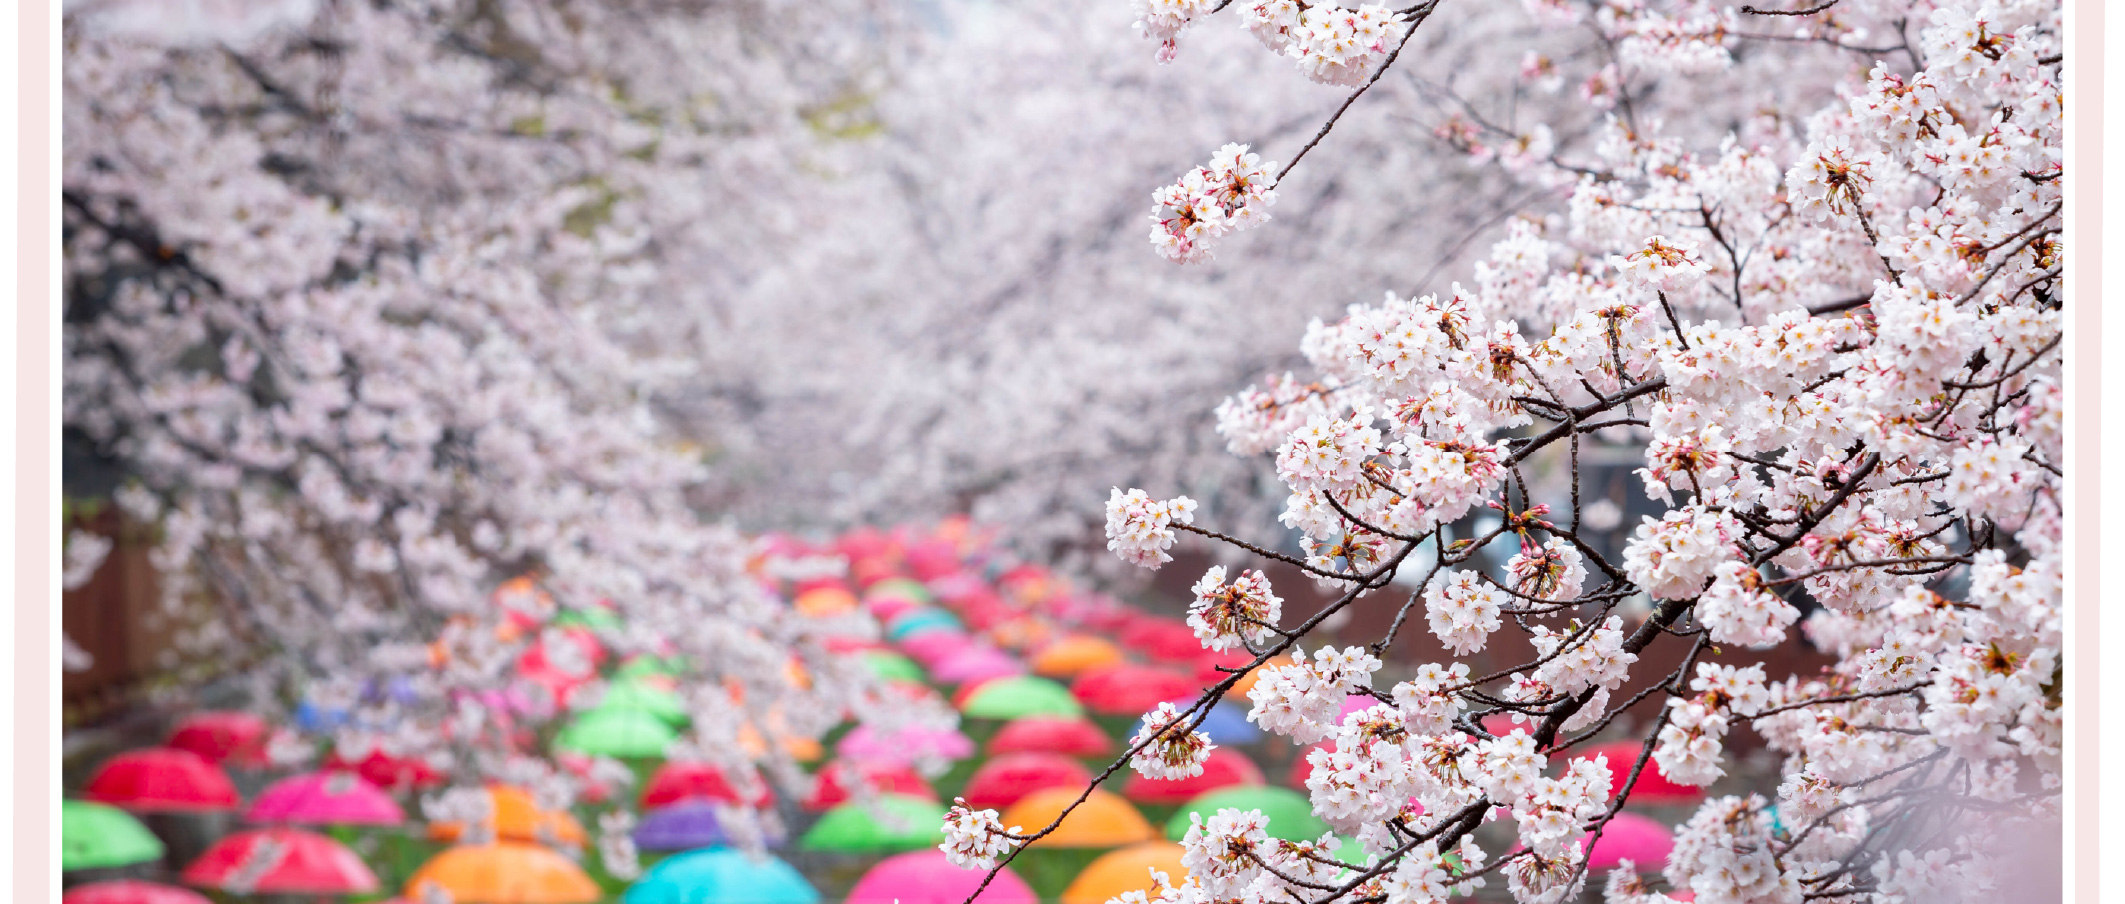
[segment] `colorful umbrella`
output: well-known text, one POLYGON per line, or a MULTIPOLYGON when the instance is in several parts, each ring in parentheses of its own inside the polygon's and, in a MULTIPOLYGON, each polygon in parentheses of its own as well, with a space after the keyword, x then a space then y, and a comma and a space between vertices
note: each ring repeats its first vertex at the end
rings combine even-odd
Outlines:
MULTIPOLYGON (((1649 758, 1630 790, 1629 802, 1656 806, 1690 804, 1702 799, 1705 793, 1702 788, 1679 783, 1668 778, 1655 760, 1649 758)), ((1572 754, 1571 759, 1590 759, 1605 755, 1611 774, 1611 800, 1622 792, 1630 778, 1630 772, 1642 750, 1642 742, 1626 740, 1597 745, 1572 754)))
POLYGON ((940 630, 919 633, 897 642, 896 646, 907 656, 924 667, 931 668, 941 663, 952 655, 977 643, 972 636, 962 632, 940 630))
POLYGON ((166 853, 164 844, 133 816, 115 807, 83 801, 67 800, 62 803, 62 871, 124 866, 158 860, 166 853))
MULTIPOLYGON (((1095 788, 1064 817, 1060 825, 1034 845, 1049 848, 1103 848, 1156 839, 1156 831, 1134 807, 1118 795, 1095 788)), ((1029 793, 1001 814, 1003 826, 1019 826, 1028 832, 1038 832, 1050 825, 1086 792, 1079 788, 1050 788, 1029 793)))
POLYGON ((815 618, 842 614, 855 610, 858 604, 857 597, 843 586, 825 586, 810 589, 798 594, 793 603, 794 608, 802 615, 815 618))
POLYGON ((933 669, 932 676, 938 681, 950 684, 974 683, 999 678, 1025 674, 1027 668, 1011 656, 993 647, 973 646, 946 657, 933 669))
POLYGON ((987 750, 990 755, 1027 751, 1044 751, 1082 758, 1097 758, 1111 756, 1115 751, 1115 744, 1097 725, 1081 717, 1032 716, 1009 721, 989 740, 987 750))
POLYGON ((1657 872, 1663 868, 1674 847, 1673 834, 1667 826, 1646 816, 1626 811, 1615 814, 1603 829, 1600 838, 1595 841, 1588 857, 1589 870, 1607 871, 1618 868, 1622 860, 1630 860, 1638 870, 1657 872))
POLYGON ((816 904, 821 898, 796 870, 781 860, 764 856, 757 859, 743 851, 727 848, 712 848, 681 854, 657 863, 621 897, 622 904, 816 904))
POLYGON ((1063 686, 1047 679, 1029 676, 993 679, 976 687, 959 706, 965 715, 976 718, 1013 719, 1037 715, 1075 717, 1083 714, 1084 708, 1063 686))
POLYGON ((643 654, 628 658, 614 673, 615 679, 628 679, 655 676, 675 677, 684 674, 686 667, 685 660, 676 656, 665 657, 643 654))
POLYGON ((1161 661, 1183 663, 1190 662, 1203 653, 1204 649, 1201 642, 1186 624, 1159 618, 1143 618, 1121 632, 1117 640, 1125 647, 1161 661))
MULTIPOLYGON (((740 810, 727 804, 697 800, 677 804, 649 811, 633 831, 632 837, 639 848, 652 851, 675 851, 714 846, 728 846, 736 844, 733 833, 725 828, 726 819, 744 819, 740 810)), ((778 827, 763 825, 757 834, 760 842, 771 847, 780 846, 787 838, 778 827)))
POLYGON ((936 599, 927 586, 920 581, 904 577, 890 577, 870 585, 865 592, 866 597, 894 597, 907 599, 923 605, 928 605, 936 599))
POLYGON ((964 630, 964 626, 957 617, 942 609, 929 607, 906 610, 888 621, 887 636, 889 640, 898 641, 919 633, 943 630, 958 632, 964 630))
POLYGON ((444 851, 422 865, 407 882, 403 895, 413 901, 426 900, 424 888, 433 883, 449 893, 454 904, 592 904, 603 897, 598 885, 573 861, 555 851, 536 844, 504 841, 490 844, 458 846, 444 851))
POLYGON ((861 725, 851 731, 838 742, 837 751, 843 758, 882 764, 912 764, 924 758, 959 760, 971 756, 975 750, 973 742, 958 731, 909 725, 890 732, 880 732, 867 725, 861 725))
POLYGON ((87 798, 135 812, 205 812, 234 810, 241 801, 227 773, 193 752, 168 748, 148 748, 122 753, 104 762, 90 779, 84 792, 87 798))
POLYGON ((1069 678, 1088 670, 1118 664, 1125 660, 1120 647, 1105 639, 1088 635, 1072 635, 1060 639, 1042 648, 1032 660, 1034 673, 1051 678, 1069 678))
POLYGON ((1183 847, 1170 841, 1147 841, 1108 852, 1092 862, 1062 893, 1059 904, 1103 904, 1130 891, 1153 891, 1155 887, 1150 876, 1153 869, 1166 873, 1170 882, 1179 886, 1190 873, 1182 863, 1183 847))
POLYGON ((605 606, 593 606, 586 608, 576 608, 566 609, 554 617, 550 624, 556 627, 574 627, 596 630, 617 631, 623 627, 623 622, 616 612, 605 606))
POLYGON ((302 829, 277 827, 238 832, 219 840, 181 873, 185 883, 241 895, 264 894, 320 895, 364 894, 378 889, 378 879, 354 852, 329 837, 302 829))
POLYGON ((1177 841, 1183 838, 1190 827, 1192 813, 1207 819, 1222 809, 1260 810, 1267 819, 1266 831, 1270 837, 1299 841, 1314 841, 1329 830, 1327 824, 1314 815, 1307 796, 1289 789, 1271 786, 1236 786, 1211 792, 1188 802, 1167 822, 1166 833, 1169 839, 1177 841))
POLYGON ((827 811, 800 840, 799 847, 804 850, 875 853, 914 850, 937 845, 943 841, 942 823, 948 809, 936 801, 906 795, 886 793, 868 801, 850 801, 827 811))
POLYGON ((1083 764, 1064 755, 1050 752, 1022 752, 997 756, 982 764, 967 781, 962 797, 975 809, 1006 808, 1035 791, 1059 787, 1081 790, 1091 785, 1091 773, 1083 764))
POLYGON ((324 768, 328 770, 351 769, 372 784, 384 789, 396 791, 425 789, 441 786, 446 780, 444 773, 428 765, 426 761, 416 756, 395 757, 379 749, 373 749, 358 760, 347 760, 336 751, 325 759, 324 768))
POLYGON ((1204 733, 1215 743, 1221 745, 1250 745, 1263 740, 1268 736, 1248 719, 1246 709, 1230 703, 1215 704, 1198 729, 1204 733))
POLYGON ((1133 771, 1122 792, 1129 800, 1144 804, 1181 804, 1215 790, 1235 786, 1253 786, 1265 784, 1263 774, 1254 763, 1238 751, 1225 747, 1214 748, 1197 776, 1169 780, 1151 779, 1133 771))
MULTIPOLYGON (((746 805, 737 788, 716 765, 704 762, 669 762, 658 767, 644 787, 641 800, 644 808, 656 808, 691 800, 721 802, 734 805, 746 805)), ((773 797, 765 782, 757 782, 756 793, 750 805, 756 807, 765 807, 771 804, 773 797)))
MULTIPOLYGON (((579 822, 567 811, 541 809, 529 792, 513 786, 493 785, 486 789, 490 797, 494 836, 502 840, 581 845, 587 841, 587 835, 579 822)), ((452 843, 463 835, 465 826, 458 822, 437 822, 430 825, 429 836, 452 843)))
POLYGON ((194 712, 179 720, 167 742, 168 747, 192 752, 212 763, 238 768, 262 768, 269 765, 266 755, 266 743, 270 730, 264 719, 251 713, 229 711, 194 712))
POLYGON ((406 818, 399 805, 380 789, 350 771, 327 770, 289 777, 275 782, 264 789, 244 812, 245 821, 262 824, 278 823, 320 825, 364 825, 385 826, 402 824, 406 818))
POLYGON ((213 904, 208 898, 184 888, 134 880, 118 880, 85 884, 66 891, 60 904, 213 904))
MULTIPOLYGON (((964 903, 983 883, 985 871, 959 869, 940 851, 917 851, 886 858, 862 876, 844 900, 845 904, 948 904, 964 903)), ((1038 904, 1037 894, 1019 877, 1005 866, 973 902, 977 904, 1038 904)))
POLYGON ((870 793, 889 792, 934 799, 936 794, 929 784, 907 764, 887 764, 837 759, 819 771, 812 793, 803 802, 804 809, 811 811, 824 810, 850 801, 854 784, 861 783, 870 793))
POLYGON ((677 739, 677 732, 672 726, 651 713, 632 709, 598 709, 578 715, 555 739, 555 748, 588 754, 627 758, 660 758, 669 745, 677 739))
POLYGON ((863 654, 865 664, 876 677, 885 680, 898 680, 918 683, 924 681, 927 676, 920 666, 906 656, 888 651, 870 651, 863 654))
POLYGON ((1294 759, 1287 778, 1288 784, 1297 789, 1305 789, 1314 767, 1309 759, 1310 750, 1316 749, 1335 750, 1334 742, 1322 742, 1302 749, 1294 759))
POLYGON ((1129 715, 1142 714, 1156 707, 1161 702, 1180 700, 1192 701, 1205 689, 1186 674, 1169 669, 1128 664, 1121 664, 1085 671, 1073 681, 1069 692, 1094 713, 1129 715))
POLYGON ((689 718, 681 699, 671 691, 656 687, 639 678, 632 680, 620 680, 609 684, 594 711, 613 710, 636 710, 647 713, 675 727, 685 726, 689 718))

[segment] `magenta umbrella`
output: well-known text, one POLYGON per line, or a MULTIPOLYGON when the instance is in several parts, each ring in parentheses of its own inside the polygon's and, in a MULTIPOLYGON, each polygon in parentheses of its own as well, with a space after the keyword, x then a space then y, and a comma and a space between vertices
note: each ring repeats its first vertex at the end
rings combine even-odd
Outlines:
POLYGON ((930 729, 910 726, 889 732, 877 732, 867 725, 858 727, 842 738, 836 749, 843 758, 880 764, 910 764, 923 757, 934 757, 949 760, 963 759, 974 754, 975 746, 969 738, 955 730, 930 729))
MULTIPOLYGON (((879 863, 860 879, 845 900, 847 904, 937 904, 961 904, 981 886, 985 873, 980 870, 962 870, 952 864, 941 851, 925 850, 896 855, 879 863)), ((978 904, 1037 904, 1039 898, 1027 884, 1006 866, 974 902, 978 904)))
POLYGON ((1658 871, 1664 867, 1674 845, 1671 830, 1657 820, 1631 812, 1619 812, 1611 819, 1594 844, 1588 859, 1589 870, 1611 870, 1617 868, 1622 860, 1629 859, 1639 871, 1658 871))
POLYGON ((909 636, 897 642, 899 649, 910 658, 915 660, 926 669, 933 669, 950 657, 974 646, 976 642, 973 637, 963 632, 940 630, 923 632, 909 636))
POLYGON ((246 821, 261 824, 348 825, 390 826, 402 824, 405 820, 402 809, 389 795, 351 771, 329 770, 297 775, 276 781, 261 792, 244 813, 246 821))
POLYGON ((993 678, 1025 674, 1027 670, 1018 660, 1003 651, 987 646, 976 646, 964 649, 946 658, 931 670, 932 677, 939 681, 952 684, 970 684, 993 678))

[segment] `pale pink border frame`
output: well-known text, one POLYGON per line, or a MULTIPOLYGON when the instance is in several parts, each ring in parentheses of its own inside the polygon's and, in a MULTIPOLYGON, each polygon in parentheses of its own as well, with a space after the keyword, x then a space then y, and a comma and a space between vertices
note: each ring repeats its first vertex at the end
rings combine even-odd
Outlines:
POLYGON ((17 488, 13 679, 16 711, 13 781, 16 805, 12 818, 15 902, 59 901, 59 805, 55 790, 59 785, 58 667, 54 621, 58 608, 55 488, 59 472, 55 373, 59 302, 56 281, 58 170, 52 151, 58 86, 54 84, 57 0, 17 0, 20 139, 18 143, 18 254, 15 343, 17 444, 15 483, 17 488))
MULTIPOLYGON (((18 716, 13 778, 18 802, 11 824, 16 866, 12 884, 17 902, 58 900, 57 801, 48 791, 59 785, 57 675, 54 623, 57 597, 54 494, 45 490, 58 481, 57 388, 53 383, 58 303, 55 268, 57 171, 49 134, 57 97, 55 0, 17 0, 21 133, 18 162, 20 193, 16 352, 18 437, 16 530, 17 558, 13 677, 18 716)), ((2073 432, 2067 453, 2069 498, 2093 500, 2093 487, 2085 475, 2100 459, 2101 224, 2104 0, 2067 0, 2076 22, 2070 37, 2068 103, 2072 152, 2078 161, 2068 213, 2073 326, 2067 330, 2068 412, 2073 432)), ((2097 727, 2100 684, 2095 647, 2099 614, 2091 594, 2099 579, 2099 522, 2095 505, 2068 503, 2070 586, 2082 589, 2067 600, 2075 621, 2066 658, 2072 768, 2067 792, 2083 801, 2067 831, 2076 901, 2097 902, 2102 878, 2098 809, 2094 802, 2101 751, 2097 727)))

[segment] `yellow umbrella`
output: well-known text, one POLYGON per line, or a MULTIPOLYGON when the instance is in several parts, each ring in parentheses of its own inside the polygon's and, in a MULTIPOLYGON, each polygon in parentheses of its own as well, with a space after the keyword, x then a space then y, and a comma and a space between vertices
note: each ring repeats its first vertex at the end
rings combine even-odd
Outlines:
POLYGON ((1149 870, 1156 869, 1167 874, 1170 884, 1179 885, 1188 877, 1188 871, 1182 864, 1183 846, 1169 841, 1148 841, 1106 853, 1090 864, 1067 888, 1060 897, 1060 904, 1102 904, 1131 891, 1152 892, 1154 888, 1149 870))
MULTIPOLYGON (((1054 831, 1034 844, 1039 847, 1062 848, 1105 848, 1155 839, 1158 834, 1135 807, 1115 793, 1094 789, 1082 804, 1077 805, 1054 831)), ((1084 791, 1076 788, 1054 787, 1032 792, 1008 808, 1001 817, 1004 826, 1021 826, 1027 832, 1038 832, 1056 820, 1084 791)))
POLYGON ((489 844, 451 847, 427 862, 408 880, 404 893, 409 900, 426 900, 425 887, 435 884, 448 892, 454 904, 588 904, 599 900, 603 892, 583 870, 565 856, 539 845, 517 842, 500 842, 489 844))
POLYGON ((1124 658, 1122 650, 1112 642, 1098 637, 1086 635, 1072 635, 1060 639, 1040 650, 1032 660, 1032 667, 1036 674, 1052 678, 1069 678, 1088 670, 1122 662, 1124 658))
MULTIPOLYGON (((564 811, 548 811, 540 809, 529 792, 512 786, 493 785, 487 789, 493 802, 493 824, 495 837, 506 840, 581 845, 587 843, 587 836, 581 824, 570 814, 564 811)), ((456 841, 464 834, 465 825, 455 822, 439 822, 430 825, 430 837, 445 841, 456 841)))

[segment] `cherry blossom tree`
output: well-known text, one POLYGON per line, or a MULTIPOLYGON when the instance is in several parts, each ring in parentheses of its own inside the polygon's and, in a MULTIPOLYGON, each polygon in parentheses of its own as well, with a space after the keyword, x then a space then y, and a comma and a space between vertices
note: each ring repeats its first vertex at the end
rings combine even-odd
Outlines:
MULTIPOLYGON (((1312 373, 1257 382, 1220 408, 1218 431, 1238 456, 1271 456, 1302 556, 1249 544, 1206 525, 1191 498, 1115 489, 1108 502, 1108 547, 1125 561, 1157 569, 1186 533, 1243 547, 1343 592, 1319 611, 1288 611, 1260 575, 1215 569, 1199 583, 1192 625, 1207 648, 1245 648, 1254 658, 1190 704, 1162 706, 1100 780, 1128 766, 1152 776, 1193 775, 1208 752, 1199 728, 1214 701, 1252 671, 1251 720, 1297 743, 1333 742, 1309 752, 1313 809, 1344 838, 1275 840, 1258 811, 1222 810, 1187 831, 1185 882, 1163 877, 1151 901, 1436 901, 1499 880, 1517 902, 1569 901, 1596 883, 1613 902, 1734 902, 1994 900, 2017 840, 2053 827, 2060 802, 2060 593, 2061 27, 2055 2, 1841 0, 1781 9, 1682 2, 1530 0, 1524 11, 1562 41, 1527 54, 1513 83, 1448 85, 1432 71, 1441 134, 1475 157, 1553 191, 1560 211, 1518 222, 1451 291, 1385 298, 1309 326, 1301 344, 1312 373), (1662 876, 1588 876, 1586 851, 1604 833, 1647 768, 1701 786, 1731 771, 1730 734, 1745 727, 1782 757, 1777 784, 1711 797, 1682 825, 1662 876), (1640 489, 1663 512, 1636 525, 1618 556, 1588 541, 1587 457, 1612 446, 1641 452, 1640 489), (1449 660, 1390 675, 1382 662, 1405 631, 1429 630, 1455 655, 1483 649, 1508 627, 1528 634, 1534 658, 1484 675, 1449 660), (1310 635, 1339 610, 1381 599, 1398 613, 1382 636, 1366 646, 1314 646, 1310 635), (1802 642, 1836 655, 1819 675, 1772 675, 1745 652, 1802 642), (1639 745, 1625 762, 1570 754, 1629 725, 1639 745), (1580 113, 1540 122, 1527 96, 1574 91, 1580 113), (1661 650, 1682 653, 1672 670, 1640 665, 1661 650), (1491 527, 1455 530, 1486 509, 1491 527), (1356 867, 1330 854, 1357 844, 1356 867)), ((1153 197, 1152 249, 1184 265, 1278 228, 1292 206, 1278 198, 1335 150, 1336 126, 1398 67, 1426 68, 1406 51, 1419 31, 1455 28, 1455 4, 1427 1, 1405 9, 1241 0, 1230 12, 1269 52, 1311 79, 1355 90, 1283 165, 1259 144, 1231 143, 1153 197)), ((994 870, 1055 826, 1003 827, 991 811, 954 810, 943 850, 962 866, 994 870)), ((1178 1, 1134 6, 1159 59, 1187 60, 1201 20, 1234 5, 1178 1)))

